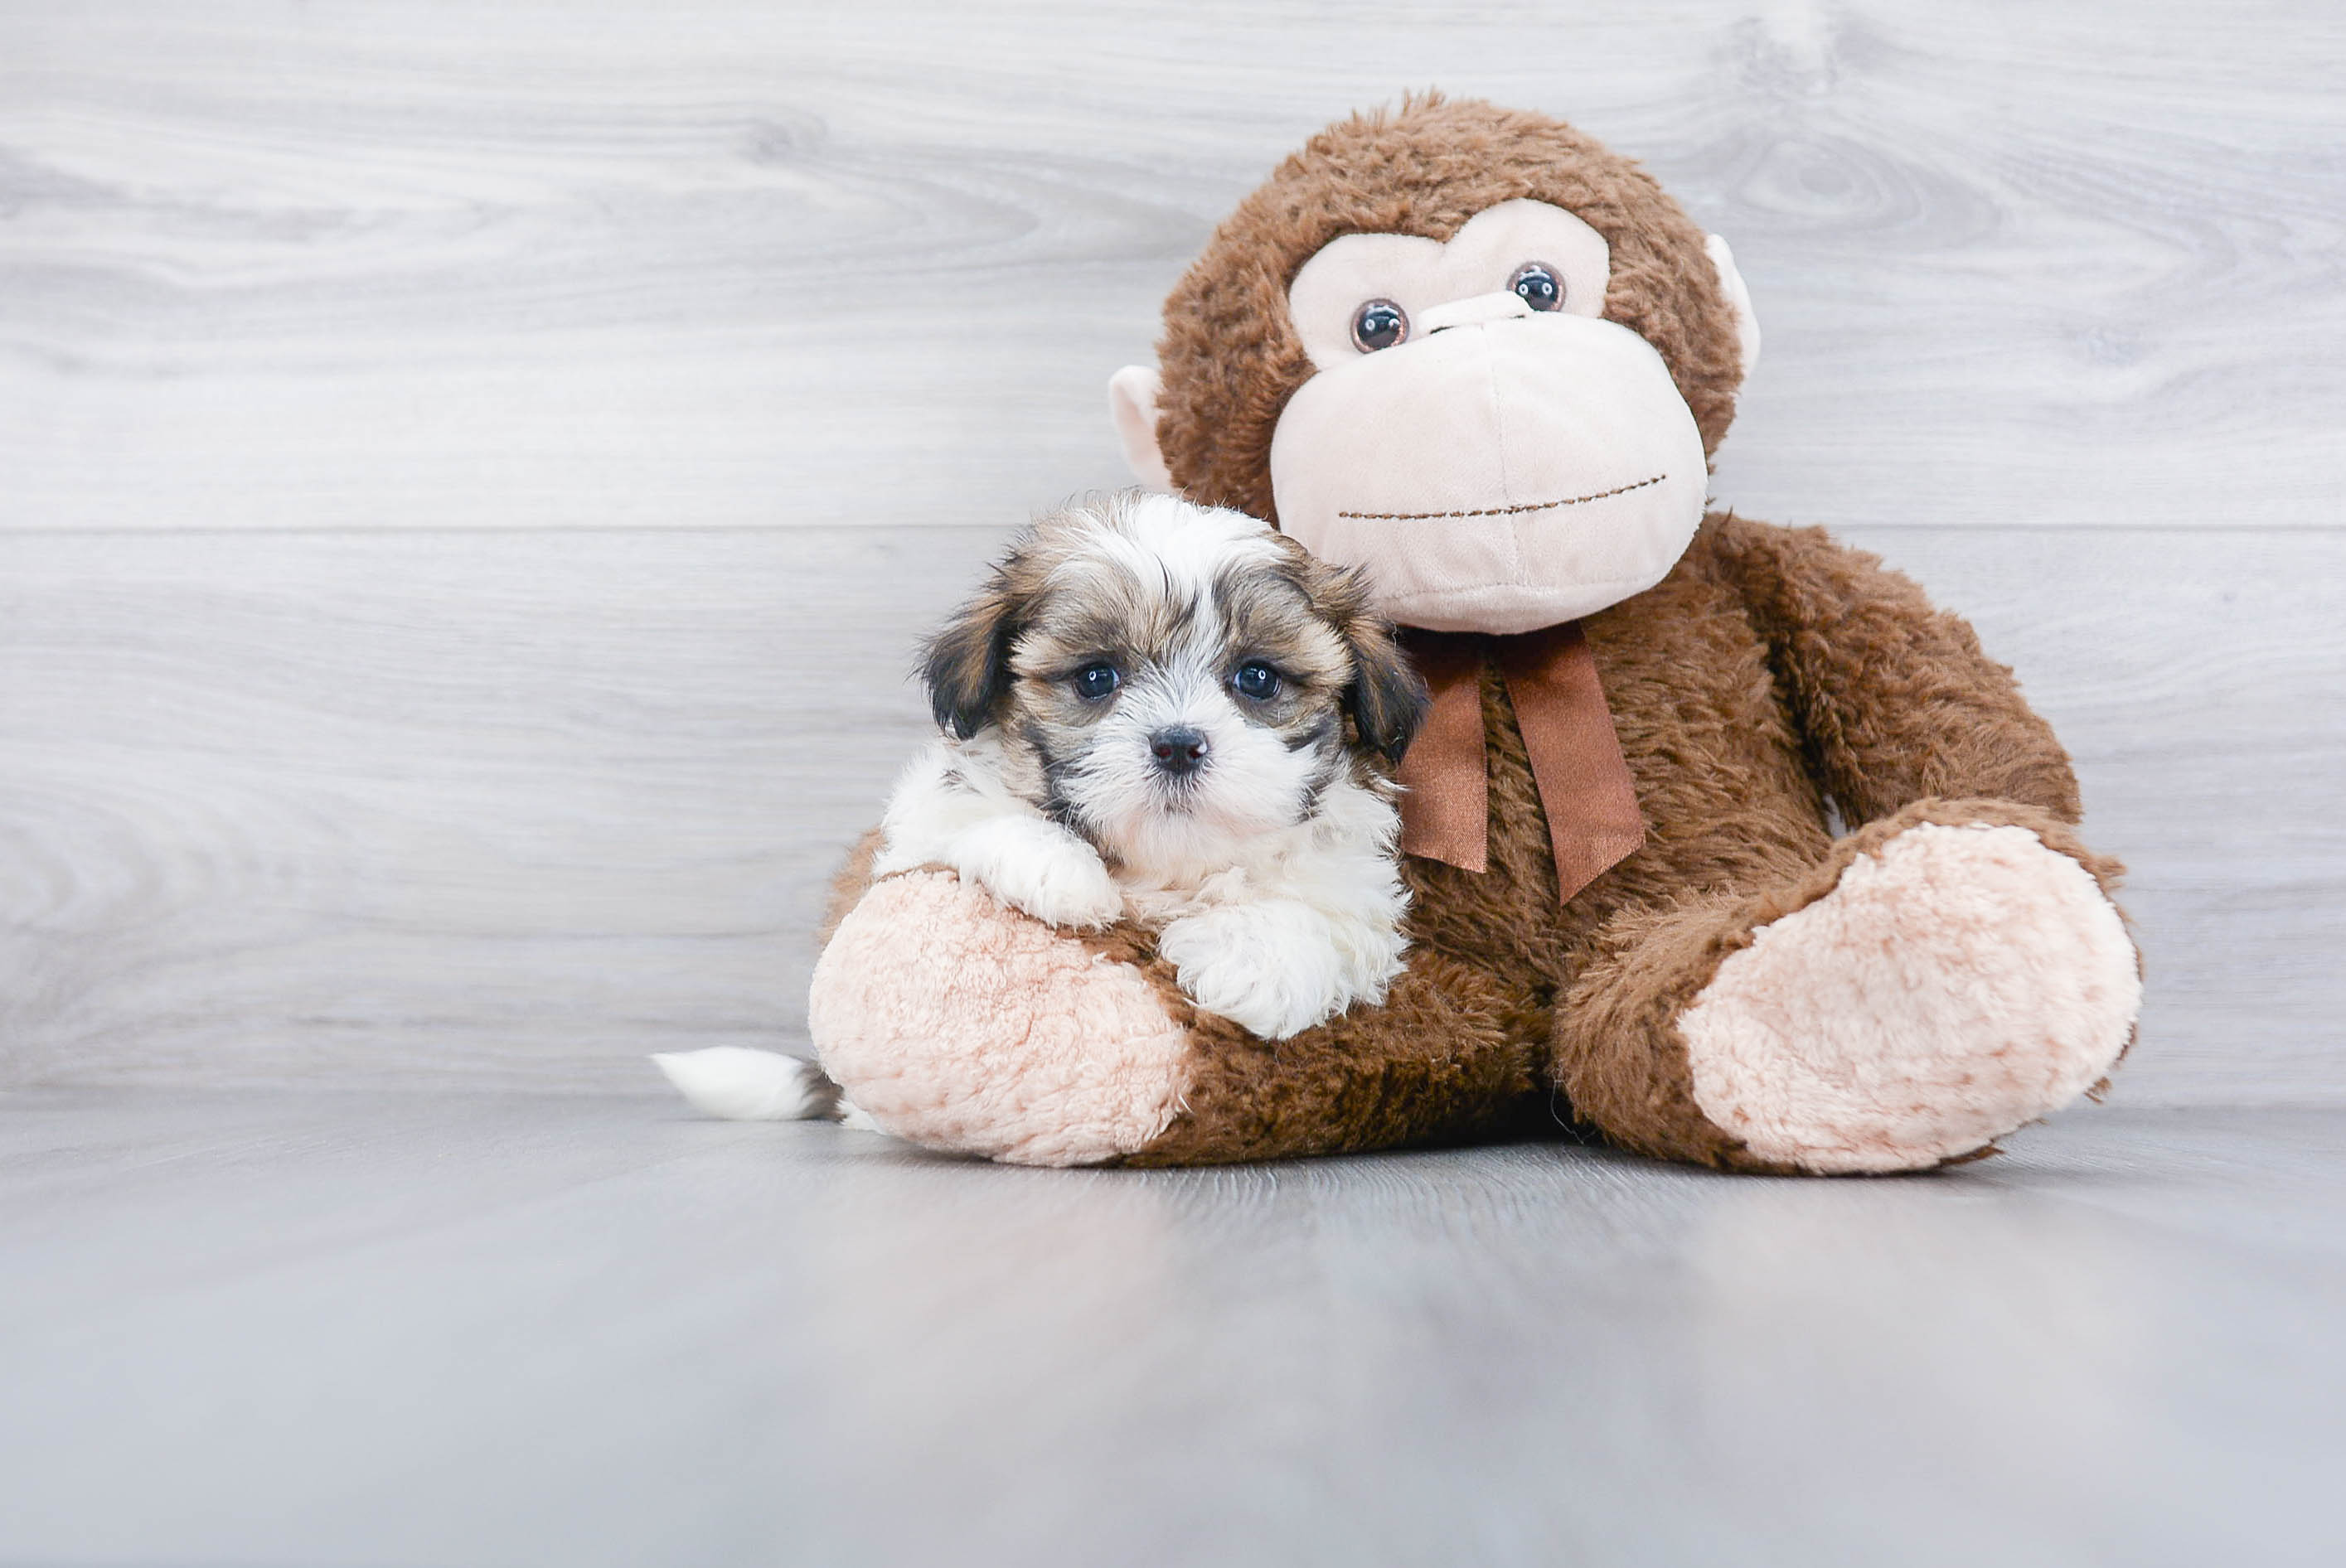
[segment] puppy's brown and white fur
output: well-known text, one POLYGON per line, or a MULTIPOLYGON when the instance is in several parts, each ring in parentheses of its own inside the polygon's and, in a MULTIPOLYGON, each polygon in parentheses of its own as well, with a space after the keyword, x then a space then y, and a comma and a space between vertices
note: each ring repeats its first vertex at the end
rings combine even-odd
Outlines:
MULTIPOLYGON (((1133 492, 1046 517, 1015 546, 981 593, 929 643, 924 672, 942 737, 906 770, 885 810, 877 873, 942 864, 1051 925, 1095 928, 1127 918, 1153 927, 1185 990, 1200 1004, 1268 1038, 1282 1038, 1382 993, 1402 964, 1405 894, 1393 860, 1398 824, 1389 775, 1424 711, 1425 690, 1370 606, 1367 585, 1245 515, 1133 492)), ((870 1125, 811 1061, 726 1045, 654 1059, 698 1109, 737 1120, 834 1116, 870 1125)))
POLYGON ((1046 517, 1012 549, 983 592, 930 642, 924 671, 943 738, 911 767, 887 805, 877 873, 941 863, 1035 917, 1059 927, 1097 927, 1128 918, 1160 931, 1159 948, 1195 1002, 1268 1038, 1283 1038, 1382 993, 1402 966, 1405 895, 1393 859, 1398 823, 1389 774, 1423 712, 1424 693, 1356 575, 1325 565, 1270 527, 1239 514, 1133 492, 1046 517))

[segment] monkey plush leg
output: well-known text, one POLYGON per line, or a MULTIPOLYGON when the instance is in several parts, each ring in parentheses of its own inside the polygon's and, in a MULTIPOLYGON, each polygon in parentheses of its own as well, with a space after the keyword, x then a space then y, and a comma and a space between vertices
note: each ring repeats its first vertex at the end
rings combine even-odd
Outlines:
POLYGON ((1716 896, 1617 918, 1558 1009, 1556 1070, 1576 1110, 1617 1142, 1649 1153, 1735 1168, 1823 1174, 1922 1169, 1961 1158, 2068 1103, 2104 1078, 2130 1041, 2141 996, 2137 955, 2108 892, 2116 867, 2090 855, 2052 815, 2005 802, 1926 800, 1848 836, 1813 872, 1755 894, 1716 896))
POLYGON ((826 1072, 880 1128, 926 1146, 1030 1165, 1203 1164, 1370 1148, 1496 1130, 1545 1103, 1535 1064, 1545 1015, 1475 972, 1438 955, 1417 955, 1384 1002, 1271 1044, 1189 1003, 1144 934, 1129 929, 1083 936, 1051 930, 942 871, 920 871, 875 882, 842 921, 818 964, 811 993, 810 1024, 826 1072))

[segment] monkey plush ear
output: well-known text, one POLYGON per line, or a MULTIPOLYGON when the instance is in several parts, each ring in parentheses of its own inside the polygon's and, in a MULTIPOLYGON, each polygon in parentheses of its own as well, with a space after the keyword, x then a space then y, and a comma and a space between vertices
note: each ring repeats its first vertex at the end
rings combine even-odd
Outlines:
POLYGON ((923 646, 923 673, 936 723, 959 739, 968 739, 992 722, 995 709, 1012 683, 1011 656, 1016 627, 1013 596, 1006 583, 999 577, 982 594, 965 606, 923 646))
POLYGON ((1177 490, 1163 458, 1157 439, 1157 404, 1161 384, 1160 373, 1154 366, 1127 366, 1117 372, 1109 382, 1110 412, 1129 469, 1140 484, 1170 493, 1177 490))
POLYGON ((1727 240, 1718 234, 1708 234, 1705 248, 1717 273, 1724 295, 1734 315, 1740 359, 1740 376, 1747 381, 1756 364, 1760 346, 1760 331, 1746 286, 1738 270, 1727 240))

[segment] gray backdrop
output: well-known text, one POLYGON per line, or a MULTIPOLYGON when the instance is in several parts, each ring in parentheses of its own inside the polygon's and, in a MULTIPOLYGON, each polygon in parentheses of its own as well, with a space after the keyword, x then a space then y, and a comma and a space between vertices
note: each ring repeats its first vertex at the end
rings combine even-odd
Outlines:
POLYGON ((1030 510, 1123 477, 1105 421, 1105 378, 1148 352, 1160 299, 1220 212, 1317 125, 1424 84, 1563 113, 1648 163, 1703 223, 1732 239, 1768 338, 1715 489, 1748 515, 1835 524, 1973 616, 2078 756, 2095 841, 2128 860, 2152 1000, 2118 1096, 2139 1105, 2346 1100, 2340 1052, 2346 524, 2346 11, 2332 4, 1323 5, 0 5, 0 1084, 280 1083, 596 1089, 647 1086, 647 1050, 799 1042, 818 887, 923 730, 909 647, 1030 510))

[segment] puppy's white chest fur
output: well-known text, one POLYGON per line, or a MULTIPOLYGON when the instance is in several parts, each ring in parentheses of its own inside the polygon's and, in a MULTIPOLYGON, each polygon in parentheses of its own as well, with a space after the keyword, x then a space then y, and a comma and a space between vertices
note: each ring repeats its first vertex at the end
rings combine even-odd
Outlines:
POLYGON ((1204 1009, 1228 1016, 1263 1038, 1285 1039, 1362 1001, 1377 1002, 1402 966, 1407 897, 1392 860, 1399 817, 1383 792, 1346 777, 1327 787, 1310 819, 1246 836, 1197 835, 1195 859, 1171 865, 1109 864, 1092 844, 1017 796, 1003 782, 1000 738, 983 732, 968 742, 941 741, 916 759, 893 794, 883 820, 884 842, 873 870, 882 875, 928 865, 945 865, 1008 904, 1056 926, 1089 929, 1127 920, 1160 932, 1159 951, 1177 968, 1183 990, 1204 1009))

